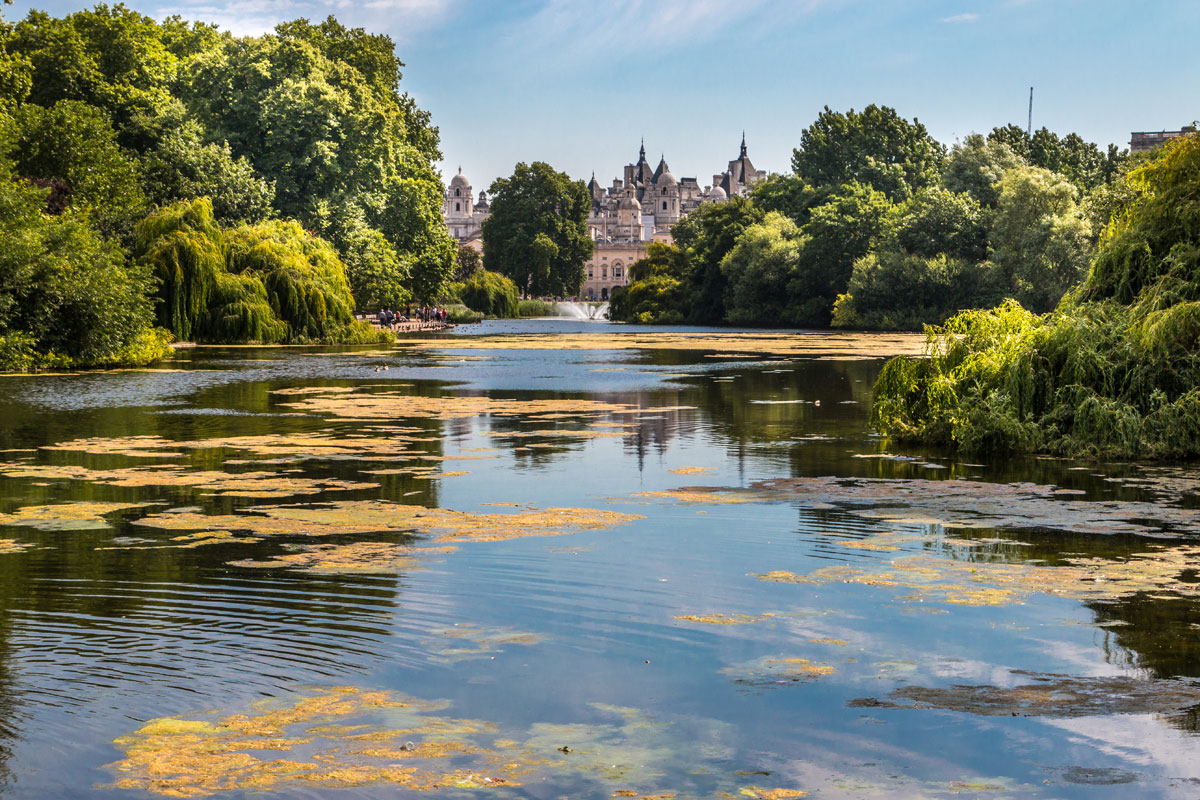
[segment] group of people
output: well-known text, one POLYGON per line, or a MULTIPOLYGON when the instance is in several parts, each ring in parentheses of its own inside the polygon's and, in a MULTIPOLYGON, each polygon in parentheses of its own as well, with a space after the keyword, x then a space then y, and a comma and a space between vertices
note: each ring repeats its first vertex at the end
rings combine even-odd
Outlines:
POLYGON ((414 312, 409 309, 407 314, 385 308, 380 310, 377 315, 377 319, 380 325, 385 328, 394 329, 398 324, 412 321, 446 323, 449 316, 445 309, 435 307, 423 306, 414 312))

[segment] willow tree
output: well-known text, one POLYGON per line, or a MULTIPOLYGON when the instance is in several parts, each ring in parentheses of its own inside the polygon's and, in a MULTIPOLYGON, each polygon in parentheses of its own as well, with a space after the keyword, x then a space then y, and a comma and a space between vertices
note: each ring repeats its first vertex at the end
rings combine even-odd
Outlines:
POLYGON ((205 198, 173 204, 138 224, 135 254, 158 278, 158 320, 181 338, 209 342, 265 342, 360 341, 370 337, 364 325, 353 321, 353 301, 345 266, 330 243, 304 230, 297 222, 273 220, 223 231, 213 219, 211 201, 205 198))

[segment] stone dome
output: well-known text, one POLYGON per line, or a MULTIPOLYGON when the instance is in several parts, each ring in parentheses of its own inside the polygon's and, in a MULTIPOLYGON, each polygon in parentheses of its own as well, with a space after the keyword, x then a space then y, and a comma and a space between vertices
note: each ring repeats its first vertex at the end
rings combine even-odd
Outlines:
POLYGON ((668 170, 664 170, 658 178, 657 185, 661 187, 667 186, 676 185, 677 181, 674 175, 668 170))
POLYGON ((629 193, 621 200, 618 207, 623 210, 641 210, 641 205, 633 193, 629 193))
POLYGON ((451 188, 467 188, 470 184, 469 180, 463 175, 460 167, 458 173, 451 178, 450 185, 451 188))
POLYGON ((723 188, 718 185, 714 185, 708 193, 707 198, 709 201, 718 202, 726 201, 728 198, 727 194, 723 188))

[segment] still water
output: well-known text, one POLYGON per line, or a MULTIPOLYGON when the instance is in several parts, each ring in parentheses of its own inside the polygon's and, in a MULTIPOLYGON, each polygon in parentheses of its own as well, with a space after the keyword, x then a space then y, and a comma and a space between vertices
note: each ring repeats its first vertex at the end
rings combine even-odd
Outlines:
POLYGON ((1039 459, 971 462, 950 454, 889 447, 868 429, 871 389, 885 350, 915 346, 900 339, 715 339, 706 331, 639 329, 637 346, 610 347, 626 331, 605 324, 537 321, 478 325, 441 339, 404 340, 395 348, 207 348, 185 351, 158 370, 0 379, 0 792, 5 797, 472 797, 588 798, 987 797, 1200 797, 1200 547, 1200 472, 1183 465, 1112 465, 1039 459))

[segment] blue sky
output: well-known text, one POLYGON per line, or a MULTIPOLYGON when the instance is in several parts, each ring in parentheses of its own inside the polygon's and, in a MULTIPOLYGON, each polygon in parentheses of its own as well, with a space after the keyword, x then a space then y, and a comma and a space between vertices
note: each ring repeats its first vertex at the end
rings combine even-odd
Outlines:
MULTIPOLYGON (((636 154, 641 136, 653 161, 663 152, 676 176, 696 176, 704 185, 735 156, 743 128, 756 167, 785 172, 801 132, 827 104, 836 111, 880 102, 919 119, 944 143, 1009 122, 1025 125, 1029 86, 1035 87, 1034 126, 1126 146, 1130 130, 1174 129, 1200 116, 1200 62, 1192 56, 1200 29, 1200 1, 1138 3, 1103 0, 995 0, 984 2, 917 0, 373 0, 357 4, 344 0, 133 0, 126 5, 158 18, 171 14, 212 21, 238 34, 262 33, 283 19, 335 15, 345 23, 392 35, 405 67, 403 85, 430 112, 441 131, 447 180, 460 164, 478 191, 519 161, 544 160, 576 177, 609 183, 636 154)), ((60 15, 90 4, 18 0, 3 11, 10 20, 35 7, 60 15)))

